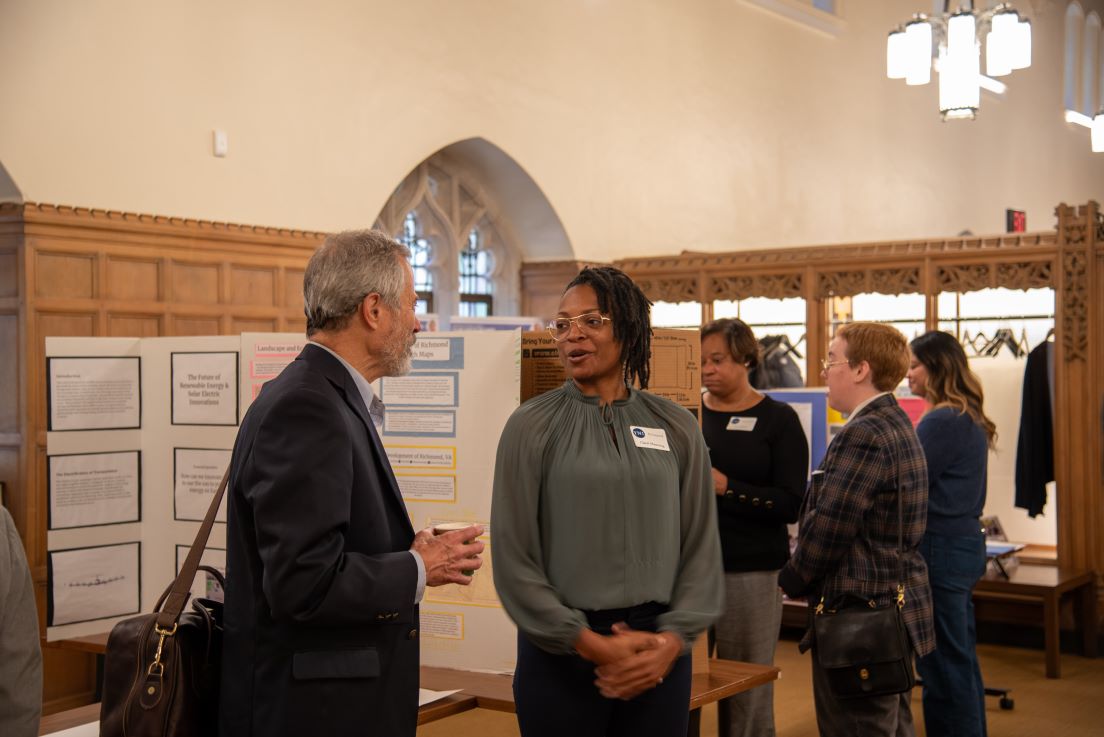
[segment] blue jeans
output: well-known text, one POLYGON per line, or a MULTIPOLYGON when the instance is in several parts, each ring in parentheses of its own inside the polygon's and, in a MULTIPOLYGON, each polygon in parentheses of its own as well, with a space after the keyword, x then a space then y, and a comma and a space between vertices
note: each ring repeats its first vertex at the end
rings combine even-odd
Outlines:
POLYGON ((928 532, 923 539, 920 550, 927 564, 932 595, 937 650, 917 660, 917 670, 924 683, 922 700, 926 731, 929 737, 955 736, 983 737, 987 734, 983 683, 976 653, 976 634, 972 591, 977 581, 984 573, 986 565, 985 541, 982 533, 968 536, 950 536, 928 532))

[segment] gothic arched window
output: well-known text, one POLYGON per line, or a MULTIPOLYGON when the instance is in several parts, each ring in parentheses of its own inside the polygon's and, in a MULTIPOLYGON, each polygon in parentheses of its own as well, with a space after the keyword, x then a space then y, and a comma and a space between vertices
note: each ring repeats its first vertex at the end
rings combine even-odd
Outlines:
POLYGON ((518 314, 518 296, 519 250, 504 239, 493 204, 477 182, 476 176, 450 164, 448 160, 435 156, 422 163, 402 181, 381 212, 375 226, 391 234, 410 248, 420 312, 469 317, 518 314))

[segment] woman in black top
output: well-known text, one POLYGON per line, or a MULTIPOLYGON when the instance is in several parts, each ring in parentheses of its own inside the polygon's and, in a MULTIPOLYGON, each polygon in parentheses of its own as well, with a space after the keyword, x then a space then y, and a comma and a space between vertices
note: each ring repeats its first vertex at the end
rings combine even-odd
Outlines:
MULTIPOLYGON (((809 458, 808 443, 795 410, 758 392, 748 382, 748 372, 759 362, 759 346, 750 328, 738 319, 721 319, 708 323, 702 330, 703 430, 710 452, 725 573, 725 612, 715 627, 717 653, 720 658, 772 665, 781 620, 782 602, 776 575, 790 557, 787 524, 797 521, 807 479, 809 458)), ((721 701, 718 718, 720 737, 774 736, 773 689, 769 684, 721 701)))

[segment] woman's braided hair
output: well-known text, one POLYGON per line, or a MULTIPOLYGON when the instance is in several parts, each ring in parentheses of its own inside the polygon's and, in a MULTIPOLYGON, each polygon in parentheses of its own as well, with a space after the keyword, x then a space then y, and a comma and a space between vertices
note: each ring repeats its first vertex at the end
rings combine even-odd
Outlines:
POLYGON ((650 371, 649 361, 651 354, 650 347, 652 335, 650 320, 651 303, 631 278, 619 269, 612 267, 585 267, 567 286, 564 291, 582 285, 591 287, 597 295, 599 311, 611 317, 614 338, 621 344, 621 359, 624 379, 628 385, 638 384, 641 389, 647 389, 650 371))

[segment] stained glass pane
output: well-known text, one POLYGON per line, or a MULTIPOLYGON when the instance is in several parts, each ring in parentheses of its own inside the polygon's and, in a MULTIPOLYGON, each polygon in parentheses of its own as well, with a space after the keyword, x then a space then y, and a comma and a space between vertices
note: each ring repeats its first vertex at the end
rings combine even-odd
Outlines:
POLYGON ((461 295, 488 295, 493 293, 493 283, 491 276, 494 266, 494 254, 482 247, 482 234, 478 228, 474 228, 470 231, 468 239, 459 253, 459 278, 461 295))
POLYGON ((410 261, 413 272, 415 290, 419 292, 433 292, 433 278, 429 267, 432 257, 432 249, 430 241, 420 234, 420 227, 415 212, 411 211, 404 217, 403 229, 397 240, 407 246, 411 250, 410 261))

